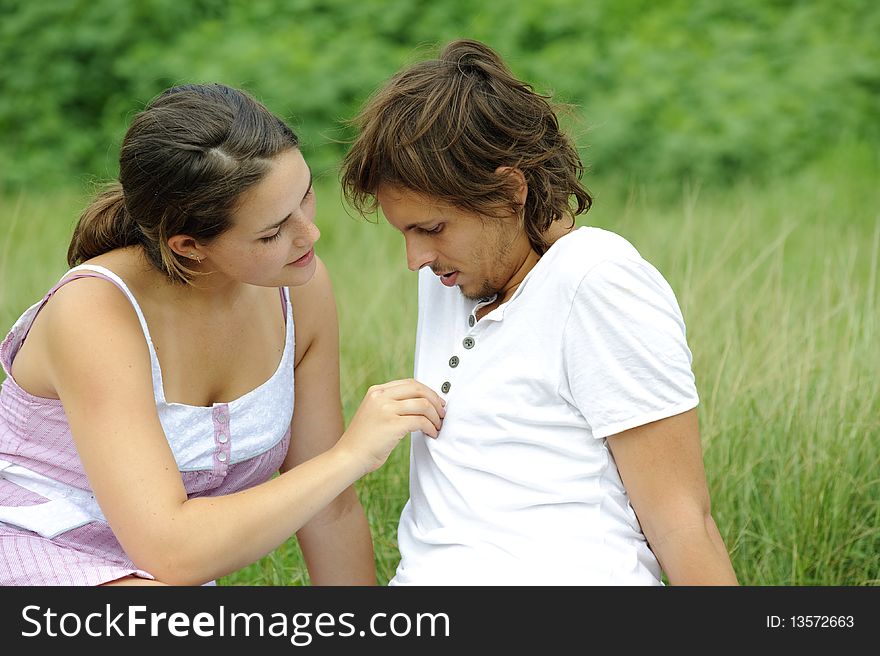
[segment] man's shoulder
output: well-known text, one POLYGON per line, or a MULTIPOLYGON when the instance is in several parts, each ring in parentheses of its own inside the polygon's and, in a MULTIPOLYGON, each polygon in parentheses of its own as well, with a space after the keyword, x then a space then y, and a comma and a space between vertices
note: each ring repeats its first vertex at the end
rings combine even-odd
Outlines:
POLYGON ((576 284, 597 265, 610 260, 624 260, 641 259, 639 253, 631 243, 619 234, 600 228, 585 226, 574 230, 555 242, 542 259, 547 260, 548 268, 553 270, 554 279, 571 281, 576 284))

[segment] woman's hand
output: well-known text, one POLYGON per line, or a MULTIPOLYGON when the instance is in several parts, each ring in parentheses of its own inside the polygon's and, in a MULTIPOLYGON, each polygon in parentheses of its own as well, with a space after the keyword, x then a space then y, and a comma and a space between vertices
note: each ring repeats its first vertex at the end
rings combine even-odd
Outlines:
POLYGON ((365 474, 378 469, 387 459, 393 449, 406 434, 418 430, 432 437, 437 438, 445 412, 445 403, 435 391, 413 379, 402 379, 370 387, 362 402, 336 446, 353 454, 363 465, 365 474))

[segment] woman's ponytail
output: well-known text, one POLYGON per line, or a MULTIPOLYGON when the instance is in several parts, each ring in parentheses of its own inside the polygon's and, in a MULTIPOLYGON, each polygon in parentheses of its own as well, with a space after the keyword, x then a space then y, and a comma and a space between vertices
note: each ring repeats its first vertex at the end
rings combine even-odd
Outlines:
POLYGON ((68 250, 67 258, 69 266, 73 267, 85 261, 114 249, 139 243, 139 230, 126 209, 122 186, 118 181, 107 186, 82 213, 75 228, 68 250))

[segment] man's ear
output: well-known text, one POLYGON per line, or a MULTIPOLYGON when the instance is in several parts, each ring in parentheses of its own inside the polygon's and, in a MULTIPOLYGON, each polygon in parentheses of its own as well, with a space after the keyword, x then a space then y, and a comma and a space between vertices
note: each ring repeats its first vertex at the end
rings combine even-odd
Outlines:
POLYGON ((521 170, 515 167, 505 166, 500 166, 495 170, 495 174, 509 178, 511 185, 511 189, 513 193, 513 198, 517 204, 524 207, 528 192, 528 186, 524 175, 521 170))

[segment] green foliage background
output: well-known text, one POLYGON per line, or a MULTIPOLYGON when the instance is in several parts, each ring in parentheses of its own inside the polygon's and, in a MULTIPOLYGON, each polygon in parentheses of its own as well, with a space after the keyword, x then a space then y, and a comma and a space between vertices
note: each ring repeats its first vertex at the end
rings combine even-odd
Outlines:
MULTIPOLYGON (((402 65, 431 55, 446 41, 463 36, 484 40, 504 56, 516 74, 571 108, 564 117, 592 171, 586 180, 598 203, 581 222, 611 229, 627 238, 668 278, 683 308, 701 399, 701 434, 714 514, 742 583, 756 585, 880 585, 880 376, 880 212, 880 3, 875 0, 540 0, 488 3, 465 0, 54 0, 0 0, 0 320, 7 327, 66 271, 64 254, 77 215, 90 199, 89 181, 115 176, 118 148, 131 116, 165 88, 177 83, 217 81, 247 89, 298 130, 319 191, 320 254, 333 277, 340 315, 342 394, 346 419, 352 416, 368 385, 411 374, 416 281, 404 266, 401 239, 386 224, 360 221, 342 204, 334 170, 346 149, 347 123, 370 93, 402 65)), ((398 562, 396 524, 407 495, 408 449, 402 443, 385 466, 357 483, 373 532, 379 583, 387 583, 398 562)), ((308 575, 295 537, 262 559, 220 581, 224 584, 304 584, 308 575)))
POLYGON ((677 185, 684 176, 708 184, 726 184, 735 178, 792 172, 842 141, 880 142, 880 4, 872 0, 733 0, 535 0, 528 2, 475 3, 470 0, 357 0, 59 0, 52 2, 0 0, 0 172, 5 187, 52 184, 78 176, 105 178, 115 174, 117 149, 131 114, 168 86, 181 82, 218 81, 246 88, 297 127, 313 165, 333 167, 344 150, 345 122, 372 90, 404 63, 433 53, 444 41, 465 36, 485 40, 507 58, 515 73, 577 108, 570 117, 587 162, 596 173, 677 185))

